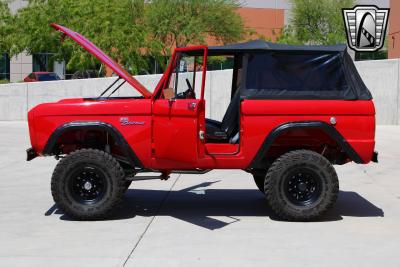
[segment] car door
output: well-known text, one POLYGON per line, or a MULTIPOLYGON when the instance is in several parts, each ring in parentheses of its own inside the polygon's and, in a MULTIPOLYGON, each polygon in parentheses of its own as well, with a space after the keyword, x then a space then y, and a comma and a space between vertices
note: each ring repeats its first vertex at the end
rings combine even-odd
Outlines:
POLYGON ((160 89, 160 95, 155 100, 153 106, 152 153, 154 160, 154 168, 161 169, 186 169, 195 168, 199 159, 204 157, 205 106, 204 97, 204 89, 206 70, 206 48, 198 50, 199 48, 193 50, 186 48, 181 48, 176 51, 174 56, 164 83, 160 89))

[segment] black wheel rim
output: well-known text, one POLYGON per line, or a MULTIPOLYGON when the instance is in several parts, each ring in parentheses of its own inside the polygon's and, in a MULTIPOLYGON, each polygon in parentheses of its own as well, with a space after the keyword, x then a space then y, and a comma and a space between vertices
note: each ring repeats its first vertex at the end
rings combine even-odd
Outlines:
POLYGON ((318 201, 321 195, 321 178, 315 171, 305 168, 301 168, 293 171, 288 174, 284 182, 284 191, 287 198, 292 204, 299 206, 309 206, 313 204, 318 201))
POLYGON ((83 166, 78 168, 71 173, 69 181, 69 189, 73 198, 78 202, 82 204, 94 204, 100 201, 103 197, 107 189, 107 184, 106 180, 105 175, 98 167, 94 166, 83 166))

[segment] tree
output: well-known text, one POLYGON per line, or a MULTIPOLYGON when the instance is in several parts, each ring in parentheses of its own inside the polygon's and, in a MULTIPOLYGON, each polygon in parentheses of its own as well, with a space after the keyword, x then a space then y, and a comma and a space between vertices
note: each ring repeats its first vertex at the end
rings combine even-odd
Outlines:
POLYGON ((185 46, 189 44, 206 44, 206 39, 210 37, 222 43, 234 42, 242 39, 245 33, 243 21, 240 16, 235 11, 240 5, 237 0, 153 0, 146 8, 145 22, 149 30, 150 36, 158 45, 161 49, 163 55, 169 55, 171 50, 175 47, 185 46))
POLYGON ((53 22, 64 25, 73 30, 81 33, 135 74, 147 67, 149 56, 157 58, 162 62, 174 46, 205 43, 206 38, 210 37, 222 42, 231 42, 239 40, 245 32, 241 18, 234 10, 239 6, 237 0, 155 0, 151 1, 137 0, 120 0, 116 1, 102 0, 30 0, 28 7, 19 10, 12 25, 12 37, 14 45, 11 50, 12 56, 26 50, 30 54, 45 52, 55 52, 54 60, 63 60, 67 62, 67 69, 82 70, 94 68, 98 61, 68 38, 64 43, 60 43, 60 34, 48 26, 53 22))
POLYGON ((136 73, 147 64, 141 55, 140 49, 145 46, 145 28, 143 24, 143 16, 144 2, 137 0, 120 0, 116 1, 102 0, 31 0, 28 7, 18 10, 13 28, 14 32, 13 36, 14 44, 12 53, 16 54, 25 51, 29 53, 52 52, 56 53, 55 59, 67 61, 67 69, 93 69, 98 61, 68 38, 64 43, 60 43, 60 34, 48 26, 53 22, 64 25, 82 34, 133 72, 136 73))
POLYGON ((353 7, 355 0, 291 0, 292 6, 292 18, 289 25, 283 30, 282 34, 278 40, 279 43, 300 44, 315 44, 326 45, 342 43, 346 43, 346 36, 342 14, 342 8, 346 8, 353 7))
POLYGON ((11 45, 10 35, 12 31, 10 25, 12 20, 12 16, 9 9, 7 1, 3 0, 0 0, 0 37, 1 35, 0 42, 0 57, 1 59, 2 54, 8 52, 9 52, 11 45))

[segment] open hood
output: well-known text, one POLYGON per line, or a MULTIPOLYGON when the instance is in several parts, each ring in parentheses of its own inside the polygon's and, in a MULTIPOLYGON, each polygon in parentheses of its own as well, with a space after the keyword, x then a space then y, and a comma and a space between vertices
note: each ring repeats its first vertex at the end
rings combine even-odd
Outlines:
POLYGON ((101 50, 91 42, 81 35, 80 34, 60 25, 52 23, 50 26, 61 32, 65 35, 69 36, 70 38, 76 42, 81 46, 87 51, 93 55, 104 64, 113 70, 116 74, 127 82, 138 91, 146 98, 150 98, 152 95, 143 85, 134 78, 117 63, 108 56, 101 50))

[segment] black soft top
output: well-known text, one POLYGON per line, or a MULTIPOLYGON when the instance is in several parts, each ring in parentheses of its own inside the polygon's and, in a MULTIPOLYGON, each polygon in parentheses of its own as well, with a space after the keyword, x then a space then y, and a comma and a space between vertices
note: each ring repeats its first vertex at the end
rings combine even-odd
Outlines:
POLYGON ((344 52, 347 48, 345 44, 334 45, 330 46, 314 45, 293 45, 281 44, 273 43, 262 40, 254 40, 252 41, 235 44, 220 46, 209 46, 208 50, 210 54, 221 53, 232 54, 240 52, 261 51, 269 50, 270 51, 315 51, 336 52, 344 52))
MULTIPOLYGON (((229 55, 235 57, 234 78, 234 84, 240 89, 242 98, 251 99, 325 99, 348 100, 372 100, 372 95, 360 77, 352 59, 347 52, 346 45, 323 46, 319 45, 295 45, 279 44, 258 40, 222 46, 208 46, 208 55, 213 56, 229 55)), ((203 51, 191 51, 187 54, 202 55, 203 51)))
POLYGON ((346 45, 323 46, 319 45, 292 45, 271 43, 261 40, 256 40, 243 43, 221 46, 211 46, 208 51, 209 55, 231 55, 242 58, 243 65, 237 68, 242 69, 241 75, 238 79, 242 98, 251 99, 326 99, 349 100, 369 100, 373 97, 359 75, 353 61, 347 52, 346 45))

